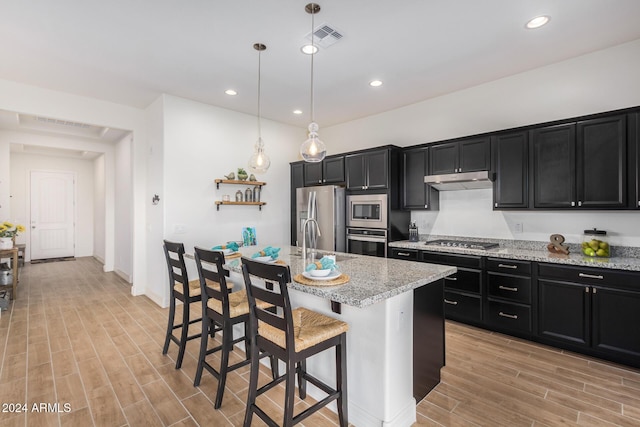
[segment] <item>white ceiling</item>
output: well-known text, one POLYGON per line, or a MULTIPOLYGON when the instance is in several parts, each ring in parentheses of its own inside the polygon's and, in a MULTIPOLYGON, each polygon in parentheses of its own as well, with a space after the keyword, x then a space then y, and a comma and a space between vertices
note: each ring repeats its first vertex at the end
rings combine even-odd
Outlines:
MULTIPOLYGON (((0 10, 0 78, 144 108, 164 93, 256 115, 257 53, 251 46, 257 41, 268 45, 262 56, 262 117, 304 127, 309 120, 310 57, 299 52, 311 27, 311 16, 304 11, 305 1, 223 0, 115 0, 102 2, 82 0, 3 1, 0 10), (233 98, 224 94, 226 88, 234 88, 239 94, 233 98), (297 107, 305 112, 299 117, 291 113, 297 107)), ((640 0, 403 0, 399 1, 319 0, 322 10, 316 17, 316 26, 326 23, 342 31, 344 38, 315 55, 316 121, 324 127, 395 108, 608 47, 640 38, 640 0), (552 16, 549 25, 537 30, 525 30, 525 21, 543 13, 552 16), (372 89, 367 83, 374 78, 383 80, 384 86, 372 89)))

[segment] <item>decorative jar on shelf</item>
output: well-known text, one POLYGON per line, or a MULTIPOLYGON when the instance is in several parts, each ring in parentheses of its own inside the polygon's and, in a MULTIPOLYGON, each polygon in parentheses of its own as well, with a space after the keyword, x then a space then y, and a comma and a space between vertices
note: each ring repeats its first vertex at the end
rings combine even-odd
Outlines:
POLYGON ((253 202, 253 193, 250 187, 245 190, 245 202, 253 202))
POLYGON ((235 201, 238 202, 243 202, 243 194, 241 190, 238 190, 235 194, 235 201))

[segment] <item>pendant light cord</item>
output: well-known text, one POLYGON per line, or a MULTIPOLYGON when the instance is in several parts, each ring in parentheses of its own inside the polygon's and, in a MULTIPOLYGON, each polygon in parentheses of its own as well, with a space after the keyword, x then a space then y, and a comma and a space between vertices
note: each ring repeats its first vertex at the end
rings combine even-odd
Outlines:
POLYGON ((311 57, 311 85, 310 108, 311 122, 314 122, 314 59, 316 48, 314 42, 314 30, 315 4, 312 3, 311 10, 312 8, 311 15, 312 16, 311 23, 311 52, 312 50, 311 57))
POLYGON ((258 95, 257 99, 258 105, 258 129, 259 141, 261 138, 261 51, 263 50, 258 50, 259 55, 258 66, 258 95))

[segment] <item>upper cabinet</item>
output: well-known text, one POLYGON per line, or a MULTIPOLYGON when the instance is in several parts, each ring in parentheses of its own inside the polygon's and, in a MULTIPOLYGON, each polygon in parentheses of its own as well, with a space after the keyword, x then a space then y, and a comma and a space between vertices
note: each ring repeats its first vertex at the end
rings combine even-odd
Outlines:
POLYGON ((322 162, 314 163, 303 163, 304 175, 304 186, 309 186, 329 184, 336 184, 345 183, 344 155, 326 157, 322 162))
POLYGON ((626 158, 627 136, 626 116, 618 115, 553 126, 544 127, 532 130, 531 158, 533 182, 533 208, 539 208, 627 208, 627 187, 626 158))
POLYGON ((501 209, 529 208, 528 184, 528 131, 517 132, 497 135, 492 138, 492 146, 491 150, 493 158, 492 162, 496 177, 493 184, 494 208, 501 209))
POLYGON ((389 186, 389 150, 385 149, 349 155, 345 157, 346 179, 346 188, 349 190, 360 190, 387 189, 389 186))
POLYGON ((426 146, 422 148, 408 149, 403 151, 403 184, 402 207, 404 209, 418 210, 422 209, 437 210, 439 203, 439 192, 430 186, 424 183, 424 176, 428 174, 428 168, 429 150, 426 146))
POLYGON ((640 113, 633 113, 628 116, 629 146, 628 166, 629 186, 629 205, 631 208, 640 209, 640 113))
POLYGON ((435 175, 489 170, 491 165, 490 148, 490 138, 487 136, 476 138, 471 138, 458 141, 434 145, 430 147, 430 160, 429 175, 435 175))

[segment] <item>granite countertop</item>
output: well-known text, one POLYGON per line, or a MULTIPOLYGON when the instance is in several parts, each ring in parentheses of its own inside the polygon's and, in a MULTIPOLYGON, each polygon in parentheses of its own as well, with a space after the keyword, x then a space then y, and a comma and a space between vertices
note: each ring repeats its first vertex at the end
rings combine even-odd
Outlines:
MULTIPOLYGON (((312 286, 292 281, 290 288, 336 302, 359 308, 363 308, 400 294, 433 282, 456 272, 456 267, 417 262, 410 262, 387 258, 379 258, 352 254, 336 253, 336 263, 342 273, 349 275, 350 281, 346 284, 334 286, 312 286)), ((304 271, 304 261, 297 253, 297 247, 282 247, 278 257, 290 266, 292 277, 304 271)), ((241 273, 240 259, 232 259, 227 261, 227 266, 232 272, 241 273)), ((247 257, 264 248, 261 246, 240 247, 240 252, 247 257)))
POLYGON ((456 254, 466 254, 508 259, 542 262, 579 266, 583 266, 622 270, 635 271, 640 271, 640 258, 632 257, 625 257, 595 258, 584 256, 579 253, 572 253, 568 255, 560 254, 552 254, 546 250, 546 242, 539 242, 540 250, 529 248, 506 247, 502 244, 497 248, 486 250, 445 247, 433 245, 426 245, 424 240, 416 242, 404 241, 389 242, 389 246, 396 248, 413 249, 456 254))

